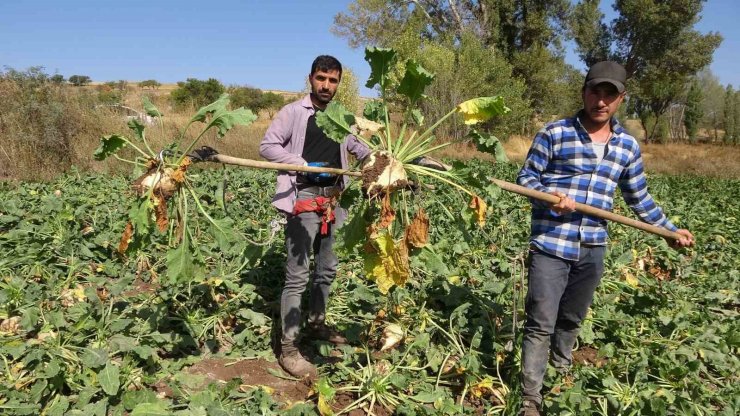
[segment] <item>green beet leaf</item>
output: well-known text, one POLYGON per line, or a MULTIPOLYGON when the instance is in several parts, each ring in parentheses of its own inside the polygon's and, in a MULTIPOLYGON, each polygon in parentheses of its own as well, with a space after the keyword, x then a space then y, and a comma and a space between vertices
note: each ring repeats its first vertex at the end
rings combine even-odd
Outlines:
POLYGON ((469 135, 473 140, 478 150, 482 152, 494 155, 497 162, 504 163, 508 161, 505 151, 499 139, 493 135, 485 132, 481 132, 476 130, 472 130, 469 135))
POLYGON ((153 403, 142 403, 138 404, 130 414, 132 416, 168 416, 172 414, 168 409, 168 405, 162 401, 158 401, 153 403))
POLYGON ((139 120, 135 119, 130 119, 127 124, 129 128, 130 129, 134 132, 135 136, 139 141, 143 141, 144 139, 144 131, 145 127, 139 120))
POLYGON ((339 143, 343 142, 346 136, 352 133, 351 127, 355 122, 355 116, 343 106, 337 102, 332 102, 327 105, 325 110, 316 113, 316 123, 326 134, 331 139, 339 143))
POLYGON ((193 276, 194 264, 192 260, 193 254, 191 251, 190 244, 187 231, 183 235, 183 240, 177 248, 168 251, 166 260, 167 260, 168 277, 171 283, 184 281, 191 278, 193 276))
POLYGON ((94 159, 98 161, 102 161, 106 159, 116 153, 121 149, 126 146, 126 140, 123 136, 116 134, 105 136, 100 139, 100 143, 94 153, 94 159))
POLYGON ((403 78, 397 89, 398 93, 407 96, 413 106, 420 98, 424 97, 424 90, 433 82, 435 75, 422 67, 419 63, 414 60, 408 60, 406 64, 406 70, 403 78))
POLYGON ((370 47, 365 49, 365 59, 369 64, 371 68, 371 73, 366 85, 367 88, 372 88, 376 85, 380 85, 382 91, 385 89, 389 74, 396 59, 396 53, 393 49, 387 48, 382 48, 370 47))
POLYGON ((200 108, 196 114, 191 118, 190 122, 205 122, 208 116, 214 114, 218 112, 224 112, 228 111, 227 106, 230 101, 229 94, 224 93, 214 102, 205 106, 200 108))
POLYGON ((240 108, 235 110, 219 112, 215 113, 212 121, 211 121, 206 129, 216 126, 218 128, 217 135, 218 138, 223 138, 227 132, 237 125, 247 126, 257 119, 257 116, 250 110, 244 108, 240 108))
POLYGON ((110 363, 106 364, 105 368, 98 373, 98 380, 104 392, 110 396, 113 396, 117 394, 120 387, 120 378, 119 380, 120 372, 119 367, 110 363))
POLYGON ((142 99, 143 106, 145 111, 149 116, 156 117, 162 117, 163 115, 150 100, 147 96, 143 96, 142 99))

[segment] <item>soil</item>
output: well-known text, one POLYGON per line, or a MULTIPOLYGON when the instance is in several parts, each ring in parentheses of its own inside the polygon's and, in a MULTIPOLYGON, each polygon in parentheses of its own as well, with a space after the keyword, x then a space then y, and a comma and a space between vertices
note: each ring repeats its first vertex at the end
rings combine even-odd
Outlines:
POLYGON ((573 362, 578 364, 594 366, 600 368, 607 363, 606 359, 598 356, 598 350, 588 346, 584 346, 573 352, 573 362))
POLYGON ((270 362, 263 359, 255 359, 236 361, 232 359, 220 359, 212 358, 203 360, 184 370, 189 374, 205 376, 204 387, 213 382, 221 382, 225 383, 235 378, 240 378, 244 385, 257 387, 264 386, 274 390, 273 397, 277 402, 288 403, 306 400, 311 393, 312 382, 307 379, 297 381, 280 378, 267 371, 271 369, 278 374, 285 374, 276 362, 270 362))

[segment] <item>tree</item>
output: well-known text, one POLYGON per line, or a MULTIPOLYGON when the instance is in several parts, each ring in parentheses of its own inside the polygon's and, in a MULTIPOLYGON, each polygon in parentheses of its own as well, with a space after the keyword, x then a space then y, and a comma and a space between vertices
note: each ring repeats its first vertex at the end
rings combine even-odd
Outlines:
POLYGON ((56 75, 52 75, 49 79, 51 82, 57 85, 61 85, 65 83, 66 80, 65 79, 63 75, 59 74, 54 74, 56 75))
POLYGON ((69 77, 69 82, 75 86, 83 86, 88 84, 92 81, 91 80, 89 76, 81 75, 73 75, 69 77))
POLYGON ((723 120, 725 88, 720 83, 717 77, 713 75, 708 67, 699 72, 696 78, 702 92, 702 112, 704 116, 701 125, 711 132, 714 141, 719 141, 719 135, 718 130, 721 128, 723 120))
POLYGON ((139 82, 139 87, 143 89, 143 88, 147 88, 158 89, 161 85, 159 82, 153 79, 149 79, 151 80, 146 80, 139 82))
POLYGON ((571 28, 580 58, 588 65, 605 58, 620 62, 624 65, 630 80, 628 89, 635 100, 635 107, 641 114, 641 120, 647 119, 649 114, 656 122, 651 130, 643 123, 647 141, 653 140, 662 115, 682 94, 691 77, 711 62, 712 56, 722 39, 718 33, 701 34, 693 28, 699 20, 704 0, 681 0, 673 1, 651 0, 617 0, 613 6, 619 16, 608 25, 603 23, 604 15, 598 10, 599 0, 583 0, 574 7, 571 28))
POLYGON ((285 105, 285 100, 282 95, 276 93, 270 92, 264 92, 261 98, 261 106, 267 111, 271 120, 273 118, 277 111, 285 105))
POLYGON ((347 109, 356 114, 362 111, 362 104, 360 100, 359 86, 357 77, 350 68, 345 67, 342 72, 341 81, 338 87, 334 100, 345 106, 347 109))
POLYGON ((704 115, 703 112, 702 102, 703 98, 701 88, 698 81, 694 80, 691 84, 691 86, 687 94, 686 103, 686 107, 684 113, 684 124, 689 141, 693 143, 696 142, 696 136, 699 125, 704 115))
POLYGON ((218 80, 211 78, 205 81, 200 80, 193 78, 189 78, 184 82, 177 82, 178 87, 169 94, 176 107, 181 109, 190 106, 194 108, 198 108, 204 106, 217 100, 220 95, 225 91, 225 87, 218 80))
POLYGON ((257 115, 264 108, 263 97, 263 93, 260 89, 247 86, 233 86, 228 89, 228 91, 231 97, 231 103, 233 108, 244 107, 250 109, 257 115))
POLYGON ((561 87, 571 78, 573 69, 564 63, 562 44, 568 34, 566 28, 571 7, 569 0, 502 0, 456 1, 419 0, 411 1, 387 0, 356 0, 349 5, 348 13, 340 13, 335 16, 332 32, 347 39, 352 48, 367 44, 393 47, 403 56, 408 56, 409 49, 399 44, 399 40, 411 31, 418 41, 430 41, 459 43, 463 36, 471 34, 478 39, 483 48, 490 50, 508 61, 512 68, 513 76, 523 78, 528 87, 524 92, 538 114, 546 115, 558 114, 560 110, 561 87))
POLYGON ((725 132, 723 141, 727 144, 731 144, 736 142, 735 132, 737 131, 737 125, 738 120, 736 116, 737 113, 736 108, 736 93, 734 90, 732 85, 728 85, 725 89, 723 127, 725 132))

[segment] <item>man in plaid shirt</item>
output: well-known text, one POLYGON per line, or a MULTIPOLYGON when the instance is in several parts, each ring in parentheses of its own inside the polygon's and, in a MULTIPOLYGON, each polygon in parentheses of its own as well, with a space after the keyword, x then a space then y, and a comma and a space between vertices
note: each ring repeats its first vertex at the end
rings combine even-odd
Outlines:
POLYGON ((582 89, 583 109, 574 117, 557 121, 546 126, 537 134, 517 179, 519 185, 558 196, 561 200, 555 205, 532 201, 531 249, 526 306, 527 320, 525 325, 522 350, 523 395, 522 416, 539 416, 542 400, 541 389, 550 351, 552 364, 557 368, 565 369, 571 365, 573 346, 603 272, 603 262, 607 238, 606 221, 575 212, 575 201, 606 210, 612 210, 614 190, 619 187, 627 203, 642 221, 677 232, 684 237, 671 243, 675 248, 692 246, 694 236, 687 230, 679 229, 669 221, 648 192, 638 141, 625 131, 614 117, 625 96, 626 73, 622 65, 607 61, 594 64, 589 70, 582 89))

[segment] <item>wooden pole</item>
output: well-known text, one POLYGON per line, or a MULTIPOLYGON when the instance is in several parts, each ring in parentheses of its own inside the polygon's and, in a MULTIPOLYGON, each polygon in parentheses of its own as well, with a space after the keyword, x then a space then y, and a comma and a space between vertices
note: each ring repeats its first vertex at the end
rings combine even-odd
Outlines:
POLYGON ((264 169, 270 169, 288 171, 319 173, 329 173, 337 175, 345 175, 357 177, 361 177, 362 176, 361 172, 351 171, 342 169, 321 167, 315 167, 299 165, 278 163, 238 158, 219 154, 209 157, 209 161, 222 163, 232 165, 264 169))
MULTIPOLYGON (((680 234, 666 229, 649 224, 604 210, 580 203, 576 203, 576 211, 589 215, 616 222, 658 235, 667 238, 675 240, 682 238, 680 234)), ((547 202, 554 204, 559 202, 560 198, 554 195, 530 189, 519 185, 496 179, 491 179, 495 184, 504 190, 547 202)))
MULTIPOLYGON (((361 172, 332 168, 316 167, 260 161, 245 159, 219 154, 208 157, 208 161, 247 167, 288 171, 320 173, 329 173, 337 175, 346 175, 356 177, 362 177, 361 172)), ((576 211, 589 215, 615 222, 675 240, 682 238, 681 234, 604 210, 576 202, 576 211)), ((561 200, 556 196, 497 179, 491 180, 502 189, 525 196, 554 204, 561 200)))

